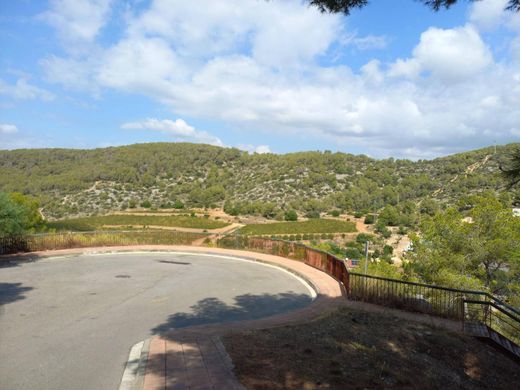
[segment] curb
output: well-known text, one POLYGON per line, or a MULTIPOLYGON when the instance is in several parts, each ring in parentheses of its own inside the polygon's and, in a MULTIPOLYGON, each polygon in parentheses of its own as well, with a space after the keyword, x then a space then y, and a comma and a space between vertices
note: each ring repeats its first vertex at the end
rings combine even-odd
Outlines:
POLYGON ((147 339, 132 346, 122 377, 121 383, 118 390, 140 390, 143 385, 150 344, 150 339, 147 339))

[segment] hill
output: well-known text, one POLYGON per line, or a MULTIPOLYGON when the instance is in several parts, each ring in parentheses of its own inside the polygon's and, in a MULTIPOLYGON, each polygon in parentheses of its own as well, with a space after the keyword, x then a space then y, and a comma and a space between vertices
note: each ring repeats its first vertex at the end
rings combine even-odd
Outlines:
POLYGON ((137 207, 201 207, 224 206, 229 214, 253 214, 280 219, 283 210, 293 209, 305 213, 325 212, 333 209, 366 212, 379 210, 386 205, 396 205, 408 201, 418 202, 430 198, 443 203, 453 203, 461 196, 488 190, 504 193, 504 183, 498 172, 498 166, 520 143, 499 146, 495 155, 492 147, 431 160, 374 159, 363 155, 325 152, 303 152, 280 155, 270 154, 249 154, 238 149, 186 143, 152 143, 88 150, 64 149, 33 149, 0 151, 0 190, 8 192, 16 191, 39 198, 46 217, 81 216, 137 207))

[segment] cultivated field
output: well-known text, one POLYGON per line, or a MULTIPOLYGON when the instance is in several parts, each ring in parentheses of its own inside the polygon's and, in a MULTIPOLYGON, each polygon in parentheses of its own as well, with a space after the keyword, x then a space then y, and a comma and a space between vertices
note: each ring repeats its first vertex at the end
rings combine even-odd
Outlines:
POLYGON ((218 229, 229 225, 228 223, 207 218, 203 218, 183 215, 116 215, 107 215, 103 216, 97 216, 81 218, 60 220, 48 223, 48 226, 59 231, 90 231, 102 229, 106 227, 137 227, 141 228, 145 226, 175 227, 197 229, 218 229))
POLYGON ((304 221, 271 223, 267 224, 254 224, 248 225, 240 229, 237 233, 251 235, 279 235, 296 234, 319 233, 345 233, 356 232, 355 224, 351 222, 329 219, 313 219, 312 220, 304 221))

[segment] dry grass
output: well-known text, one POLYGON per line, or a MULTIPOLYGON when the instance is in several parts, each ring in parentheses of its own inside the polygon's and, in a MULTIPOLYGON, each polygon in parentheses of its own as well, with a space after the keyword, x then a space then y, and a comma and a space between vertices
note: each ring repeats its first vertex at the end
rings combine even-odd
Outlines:
POLYGON ((342 309, 326 317, 307 324, 266 330, 247 332, 237 335, 227 336, 224 341, 236 367, 236 373, 240 381, 249 389, 324 389, 375 388, 459 389, 466 388, 513 389, 519 388, 520 374, 518 363, 494 348, 470 337, 437 329, 419 323, 407 322, 393 316, 342 309))

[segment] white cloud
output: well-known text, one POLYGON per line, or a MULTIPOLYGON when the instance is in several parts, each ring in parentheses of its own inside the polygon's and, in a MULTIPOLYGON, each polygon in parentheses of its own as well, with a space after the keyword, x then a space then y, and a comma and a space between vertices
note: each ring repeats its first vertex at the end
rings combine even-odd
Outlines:
POLYGON ((35 86, 30 84, 24 79, 20 77, 14 85, 10 85, 0 79, 0 95, 5 95, 13 99, 20 100, 28 100, 39 99, 45 101, 52 101, 55 97, 53 94, 44 89, 35 86))
POLYGON ((422 72, 429 72, 443 82, 449 83, 458 82, 473 77, 492 63, 493 59, 489 49, 482 40, 479 34, 471 25, 452 29, 430 28, 421 35, 420 42, 414 49, 412 58, 405 60, 399 60, 390 68, 390 74, 394 76, 416 76, 422 72))
POLYGON ((162 120, 151 118, 145 120, 136 122, 129 122, 122 125, 121 128, 126 129, 137 129, 157 131, 167 134, 178 140, 184 141, 205 143, 214 145, 223 146, 223 144, 221 140, 204 131, 200 131, 189 125, 183 119, 176 119, 175 121, 164 119, 166 120, 162 120))
POLYGON ((249 144, 246 145, 242 144, 237 147, 240 149, 246 151, 249 153, 253 153, 264 154, 273 153, 270 148, 269 145, 260 145, 256 146, 249 144))
POLYGON ((470 22, 474 24, 483 30, 491 30, 496 28, 503 23, 507 15, 505 9, 508 4, 508 0, 482 0, 474 3, 472 6, 469 18, 470 22))
POLYGON ((356 48, 360 50, 364 50, 383 49, 387 47, 388 41, 387 37, 383 36, 368 35, 364 37, 358 37, 353 39, 352 42, 356 47, 356 48))
POLYGON ((45 21, 56 29, 61 40, 73 51, 78 49, 78 45, 92 42, 106 23, 110 13, 110 8, 112 0, 50 0, 50 9, 40 15, 41 19, 45 21))
MULTIPOLYGON (((518 36, 511 43, 509 56, 496 62, 478 30, 472 24, 450 29, 430 28, 423 32, 410 56, 387 64, 374 57, 357 72, 344 65, 322 67, 317 59, 332 46, 353 44, 352 39, 377 46, 378 39, 346 37, 340 16, 323 14, 299 1, 252 1, 245 5, 243 0, 195 2, 156 0, 145 11, 133 14, 121 39, 105 49, 94 48, 84 59, 50 57, 42 62, 49 80, 71 87, 102 90, 107 88, 145 95, 162 103, 176 115, 214 120, 244 131, 263 131, 275 134, 288 132, 318 139, 327 137, 338 145, 355 145, 374 155, 430 156, 483 145, 494 141, 507 142, 513 141, 520 122, 520 43, 518 36)), ((177 138, 219 144, 218 138, 195 129, 182 121, 149 119, 123 125, 169 133, 177 138)))
POLYGON ((18 132, 18 127, 12 124, 8 124, 0 123, 0 134, 13 134, 18 132))

